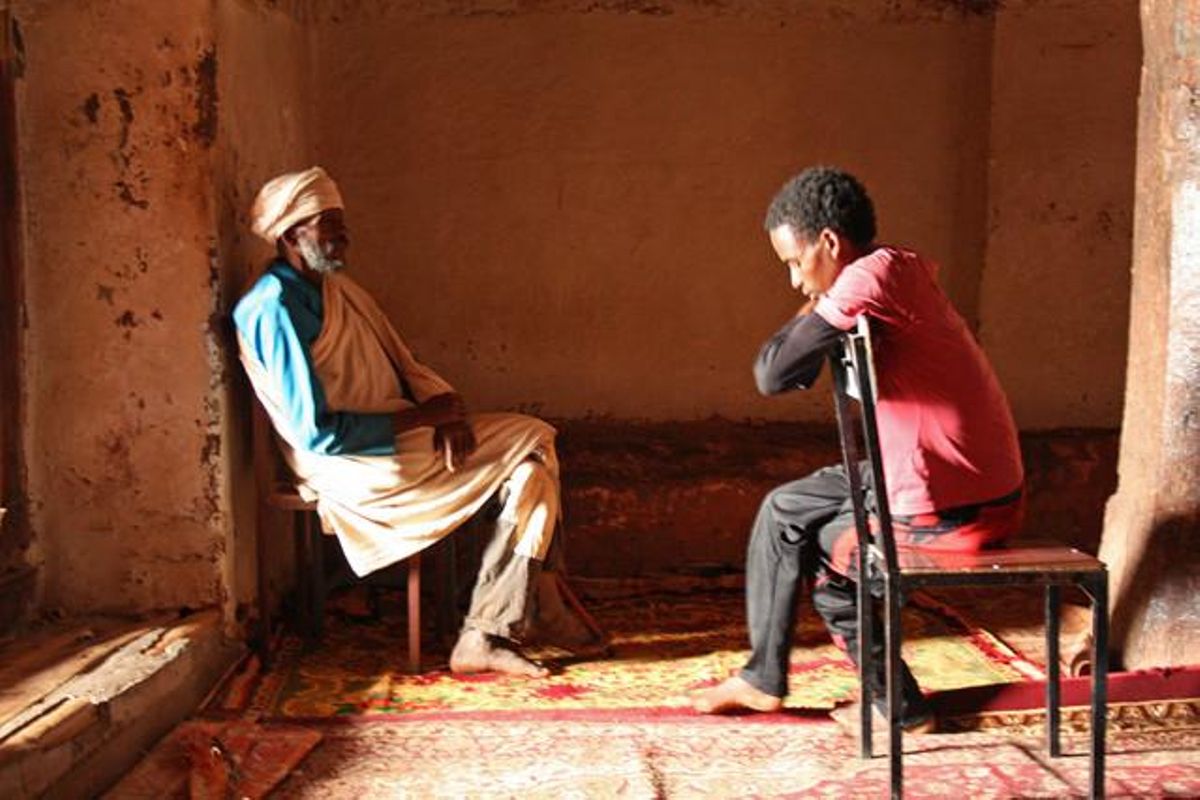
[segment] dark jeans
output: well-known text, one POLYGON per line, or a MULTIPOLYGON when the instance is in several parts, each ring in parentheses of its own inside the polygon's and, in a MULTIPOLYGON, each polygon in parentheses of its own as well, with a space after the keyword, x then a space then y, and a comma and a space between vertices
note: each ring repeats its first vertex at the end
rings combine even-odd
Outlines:
MULTIPOLYGON (((835 640, 846 647, 851 658, 857 661, 858 636, 856 587, 851 577, 833 570, 835 553, 842 562, 856 544, 850 486, 842 466, 831 466, 773 490, 764 498, 754 524, 747 555, 747 617, 752 653, 740 676, 761 691, 780 698, 787 694, 787 674, 796 614, 796 592, 803 578, 814 579, 813 603, 835 640)), ((885 662, 881 616, 875 613, 871 662, 876 668, 870 678, 877 706, 882 707, 885 662)), ((902 665, 902 714, 906 720, 926 715, 928 707, 907 665, 902 665)))

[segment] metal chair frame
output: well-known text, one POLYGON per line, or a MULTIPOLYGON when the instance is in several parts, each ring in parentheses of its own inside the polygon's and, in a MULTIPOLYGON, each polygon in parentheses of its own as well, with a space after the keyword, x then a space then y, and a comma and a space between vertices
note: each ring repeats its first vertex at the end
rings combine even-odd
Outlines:
POLYGON ((1079 586, 1092 600, 1092 668, 1089 797, 1104 797, 1107 659, 1107 570, 1102 561, 1063 545, 1030 543, 973 554, 939 554, 897 550, 887 496, 876 415, 877 390, 870 322, 862 315, 855 329, 844 336, 841 349, 830 356, 834 385, 835 406, 846 474, 850 483, 858 542, 858 600, 861 758, 872 758, 872 700, 869 679, 873 608, 871 587, 882 588, 886 663, 886 702, 889 727, 890 796, 900 798, 903 790, 900 673, 902 627, 900 611, 907 593, 925 586, 971 586, 1026 585, 1045 587, 1047 667, 1046 694, 1048 751, 1053 758, 1061 755, 1060 734, 1059 612, 1062 586, 1079 586), (877 531, 873 536, 868 522, 867 491, 859 472, 860 454, 852 420, 852 400, 858 400, 861 434, 872 481, 877 531))

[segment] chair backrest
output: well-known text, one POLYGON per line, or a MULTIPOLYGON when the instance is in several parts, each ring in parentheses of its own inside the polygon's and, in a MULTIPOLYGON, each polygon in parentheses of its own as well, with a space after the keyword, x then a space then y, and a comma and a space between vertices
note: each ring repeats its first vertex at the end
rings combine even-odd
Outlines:
POLYGON ((886 571, 892 576, 900 573, 884 473, 876 414, 877 388, 870 320, 864 315, 858 317, 856 328, 843 336, 841 348, 830 356, 834 387, 835 407, 843 456, 844 466, 851 489, 860 552, 864 554, 873 549, 879 556, 886 571), (874 536, 871 531, 867 501, 867 488, 872 489, 873 509, 878 523, 874 536), (862 460, 867 461, 870 486, 864 485, 858 464, 862 460), (854 406, 858 407, 858 427, 854 423, 854 406), (863 447, 858 446, 860 434, 863 447))

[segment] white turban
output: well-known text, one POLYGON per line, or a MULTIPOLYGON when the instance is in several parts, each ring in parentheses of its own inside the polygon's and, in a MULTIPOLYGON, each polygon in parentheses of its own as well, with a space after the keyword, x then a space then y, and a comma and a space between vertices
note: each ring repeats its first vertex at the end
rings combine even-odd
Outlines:
POLYGON ((344 207, 342 198, 336 184, 321 167, 316 166, 307 170, 281 175, 267 182, 259 192, 251 209, 251 224, 253 232, 272 244, 292 226, 328 209, 344 207))

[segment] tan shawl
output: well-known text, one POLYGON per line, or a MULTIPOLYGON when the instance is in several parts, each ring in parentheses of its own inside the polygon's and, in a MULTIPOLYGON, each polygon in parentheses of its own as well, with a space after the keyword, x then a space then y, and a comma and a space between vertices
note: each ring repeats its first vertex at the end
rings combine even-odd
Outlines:
MULTIPOLYGON (((395 456, 329 456, 293 449, 279 439, 286 460, 298 477, 301 494, 316 501, 324 529, 336 533, 354 573, 363 575, 397 562, 441 539, 472 516, 527 457, 543 461, 557 480, 558 468, 554 447, 555 429, 539 419, 517 414, 477 414, 470 418, 479 446, 459 471, 449 472, 433 446, 433 428, 421 427, 397 436, 395 456)), ((313 368, 324 390, 329 408, 336 411, 391 412, 411 404, 404 394, 403 385, 417 403, 453 388, 414 357, 368 293, 344 274, 335 273, 324 278, 322 330, 312 349, 313 368)), ((239 341, 242 362, 257 394, 277 429, 284 418, 279 384, 257 360, 246 342, 239 341)))

